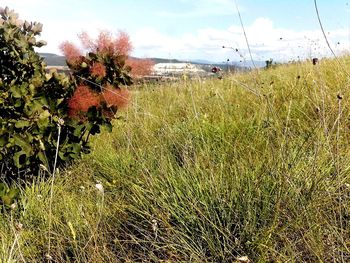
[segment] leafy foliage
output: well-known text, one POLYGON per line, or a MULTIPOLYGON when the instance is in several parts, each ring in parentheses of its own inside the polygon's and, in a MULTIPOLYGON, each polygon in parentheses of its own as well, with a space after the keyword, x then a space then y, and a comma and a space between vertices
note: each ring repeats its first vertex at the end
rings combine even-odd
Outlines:
POLYGON ((43 46, 45 42, 36 40, 42 29, 42 24, 18 21, 18 15, 7 8, 0 11, 0 147, 1 175, 6 178, 15 178, 22 177, 27 174, 37 174, 41 163, 51 171, 50 164, 54 162, 58 136, 60 136, 60 142, 57 163, 61 165, 80 156, 80 154, 89 152, 88 137, 100 132, 101 126, 105 126, 111 130, 111 122, 118 108, 124 106, 128 98, 128 93, 119 89, 120 84, 131 85, 131 79, 128 73, 129 69, 125 65, 125 54, 120 54, 110 50, 110 46, 106 45, 104 49, 97 53, 89 52, 85 57, 71 46, 66 45, 66 49, 72 53, 66 53, 72 73, 71 77, 52 71, 47 73, 42 58, 35 52, 34 48, 43 46), (102 87, 108 87, 109 95, 109 100, 104 99, 105 92, 102 87), (113 95, 119 98, 113 100, 113 95))
POLYGON ((7 184, 1 183, 0 184, 0 204, 5 205, 5 207, 8 207, 12 205, 10 204, 13 204, 15 199, 18 195, 19 193, 19 189, 15 188, 11 188, 6 185, 7 184))

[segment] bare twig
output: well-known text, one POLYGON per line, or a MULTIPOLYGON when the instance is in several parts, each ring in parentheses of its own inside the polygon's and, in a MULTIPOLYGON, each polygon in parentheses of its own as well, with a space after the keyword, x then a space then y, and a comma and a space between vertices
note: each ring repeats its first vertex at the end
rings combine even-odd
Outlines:
POLYGON ((253 59, 250 47, 246 33, 243 23, 240 12, 238 6, 237 1, 235 0, 235 4, 236 8, 239 18, 241 25, 244 35, 248 50, 251 60, 252 63, 255 69, 257 69, 257 68, 253 59))
POLYGON ((59 149, 60 140, 61 130, 61 123, 59 123, 57 124, 58 128, 58 133, 56 149, 55 158, 53 167, 50 192, 49 209, 48 228, 48 250, 47 255, 46 255, 48 260, 51 261, 50 251, 51 247, 51 231, 52 211, 52 204, 53 194, 54 182, 56 171, 57 162, 59 149))
POLYGON ((343 69, 344 73, 345 71, 350 78, 350 74, 344 66, 339 60, 337 56, 331 46, 329 42, 325 32, 323 26, 318 9, 317 1, 315 0, 314 0, 314 4, 316 13, 320 27, 321 30, 327 45, 332 54, 339 65, 339 66, 343 69))

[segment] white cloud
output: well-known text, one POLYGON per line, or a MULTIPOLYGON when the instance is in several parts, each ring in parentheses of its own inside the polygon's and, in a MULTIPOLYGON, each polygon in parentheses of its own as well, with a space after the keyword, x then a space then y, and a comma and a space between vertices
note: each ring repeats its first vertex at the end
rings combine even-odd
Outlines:
MULTIPOLYGON (((234 25, 224 30, 213 28, 198 29, 195 33, 185 34, 178 38, 160 33, 153 29, 147 28, 141 29, 137 32, 131 35, 134 43, 136 53, 140 55, 145 54, 152 56, 162 56, 171 54, 174 58, 188 55, 188 58, 203 58, 216 61, 222 61, 228 58, 231 60, 241 60, 239 54, 242 54, 244 58, 248 60, 249 56, 245 40, 241 26, 234 25), (232 49, 223 49, 222 45, 234 48, 232 49), (240 52, 235 52, 236 47, 240 52)), ((321 31, 319 29, 298 31, 277 27, 269 18, 259 18, 245 28, 248 40, 254 59, 261 60, 272 58, 276 60, 286 60, 318 56, 316 57, 326 56, 330 54, 321 31)), ((340 53, 349 47, 349 32, 343 28, 327 32, 328 39, 337 53, 340 53)))
MULTIPOLYGON (((156 13, 160 16, 169 18, 170 17, 176 18, 201 17, 213 16, 232 15, 236 13, 236 7, 233 0, 181 0, 181 2, 192 5, 192 10, 191 8, 186 12, 181 12, 163 11, 156 13)), ((240 8, 242 12, 243 9, 240 8)))
MULTIPOLYGON (((36 21, 43 24, 43 30, 39 38, 44 40, 49 44, 41 48, 37 51, 44 52, 60 53, 59 46, 61 43, 68 40, 79 44, 77 35, 83 31, 88 29, 89 33, 94 36, 101 30, 109 30, 114 33, 115 29, 110 25, 97 18, 94 14, 86 10, 74 10, 74 16, 65 16, 62 10, 69 9, 69 7, 62 7, 59 2, 55 1, 39 0, 24 1, 2 0, 1 4, 3 7, 7 5, 10 9, 14 9, 16 13, 19 13, 19 18, 31 21, 36 21), (59 10, 62 15, 58 17, 55 10, 59 10)), ((83 0, 75 0, 74 4, 78 4, 78 2, 83 0)))
MULTIPOLYGON (((145 27, 129 32, 134 46, 134 55, 141 56, 189 59, 205 59, 215 61, 224 61, 228 58, 232 61, 241 60, 239 53, 248 61, 249 56, 241 26, 233 25, 225 29, 219 29, 215 27, 205 28, 200 28, 190 33, 185 33, 178 37, 163 33, 152 27, 145 27), (239 49, 238 53, 231 49, 222 49, 223 45, 239 49)), ((48 42, 48 46, 41 48, 40 52, 52 52, 59 53, 58 47, 60 43, 66 40, 78 42, 77 34, 86 29, 92 36, 96 36, 98 31, 104 29, 114 32, 118 29, 109 21, 95 15, 92 10, 75 11, 73 15, 65 16, 62 10, 70 9, 56 1, 38 0, 24 1, 16 0, 2 0, 1 5, 4 6, 8 5, 19 13, 20 17, 32 21, 41 21, 44 25, 42 38, 48 42), (55 7, 62 15, 57 15, 55 7)), ((275 60, 287 60, 308 57, 330 55, 321 31, 319 29, 298 31, 276 26, 270 18, 256 18, 252 24, 246 24, 245 29, 254 59, 263 60, 271 58, 275 60)), ((207 12, 218 13, 235 12, 234 0, 178 0, 187 3, 192 3, 192 12, 203 15, 207 12)), ((345 29, 338 29, 326 32, 329 40, 336 53, 340 53, 349 47, 349 32, 345 29)), ((81 1, 75 0, 72 4, 81 1)))

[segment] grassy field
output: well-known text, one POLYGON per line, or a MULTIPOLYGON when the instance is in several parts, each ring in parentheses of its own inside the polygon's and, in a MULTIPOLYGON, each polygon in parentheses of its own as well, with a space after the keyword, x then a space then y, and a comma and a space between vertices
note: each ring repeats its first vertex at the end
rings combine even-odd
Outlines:
POLYGON ((350 59, 346 57, 341 59, 342 67, 334 60, 325 60, 314 66, 310 63, 282 65, 272 69, 249 72, 217 79, 195 80, 159 85, 146 85, 132 91, 132 102, 127 111, 120 112, 112 133, 103 132, 92 141, 92 153, 59 174, 55 178, 52 207, 50 211, 50 180, 36 179, 35 183, 21 188, 21 195, 16 208, 2 213, 0 223, 0 262, 41 262, 50 257, 56 262, 238 262, 237 258, 246 256, 253 262, 350 262, 350 95, 350 78, 344 70, 350 59))

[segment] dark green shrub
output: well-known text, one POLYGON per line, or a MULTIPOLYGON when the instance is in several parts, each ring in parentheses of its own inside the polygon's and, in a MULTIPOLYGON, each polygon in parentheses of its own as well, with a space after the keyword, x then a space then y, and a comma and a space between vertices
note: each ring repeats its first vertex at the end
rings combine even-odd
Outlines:
POLYGON ((42 59, 33 48, 45 45, 45 41, 37 41, 36 37, 40 35, 42 28, 40 23, 21 22, 15 12, 6 8, 0 11, 0 163, 1 175, 6 179, 23 177, 27 175, 37 175, 41 163, 52 171, 55 158, 58 137, 60 137, 57 165, 62 165, 89 151, 88 141, 90 136, 100 132, 101 125, 111 129, 111 121, 119 107, 125 105, 128 98, 127 93, 119 88, 119 84, 130 84, 131 80, 127 73, 129 69, 124 67, 125 55, 111 52, 95 53, 91 52, 85 56, 80 55, 67 62, 73 73, 70 77, 53 71, 47 73, 42 59))

